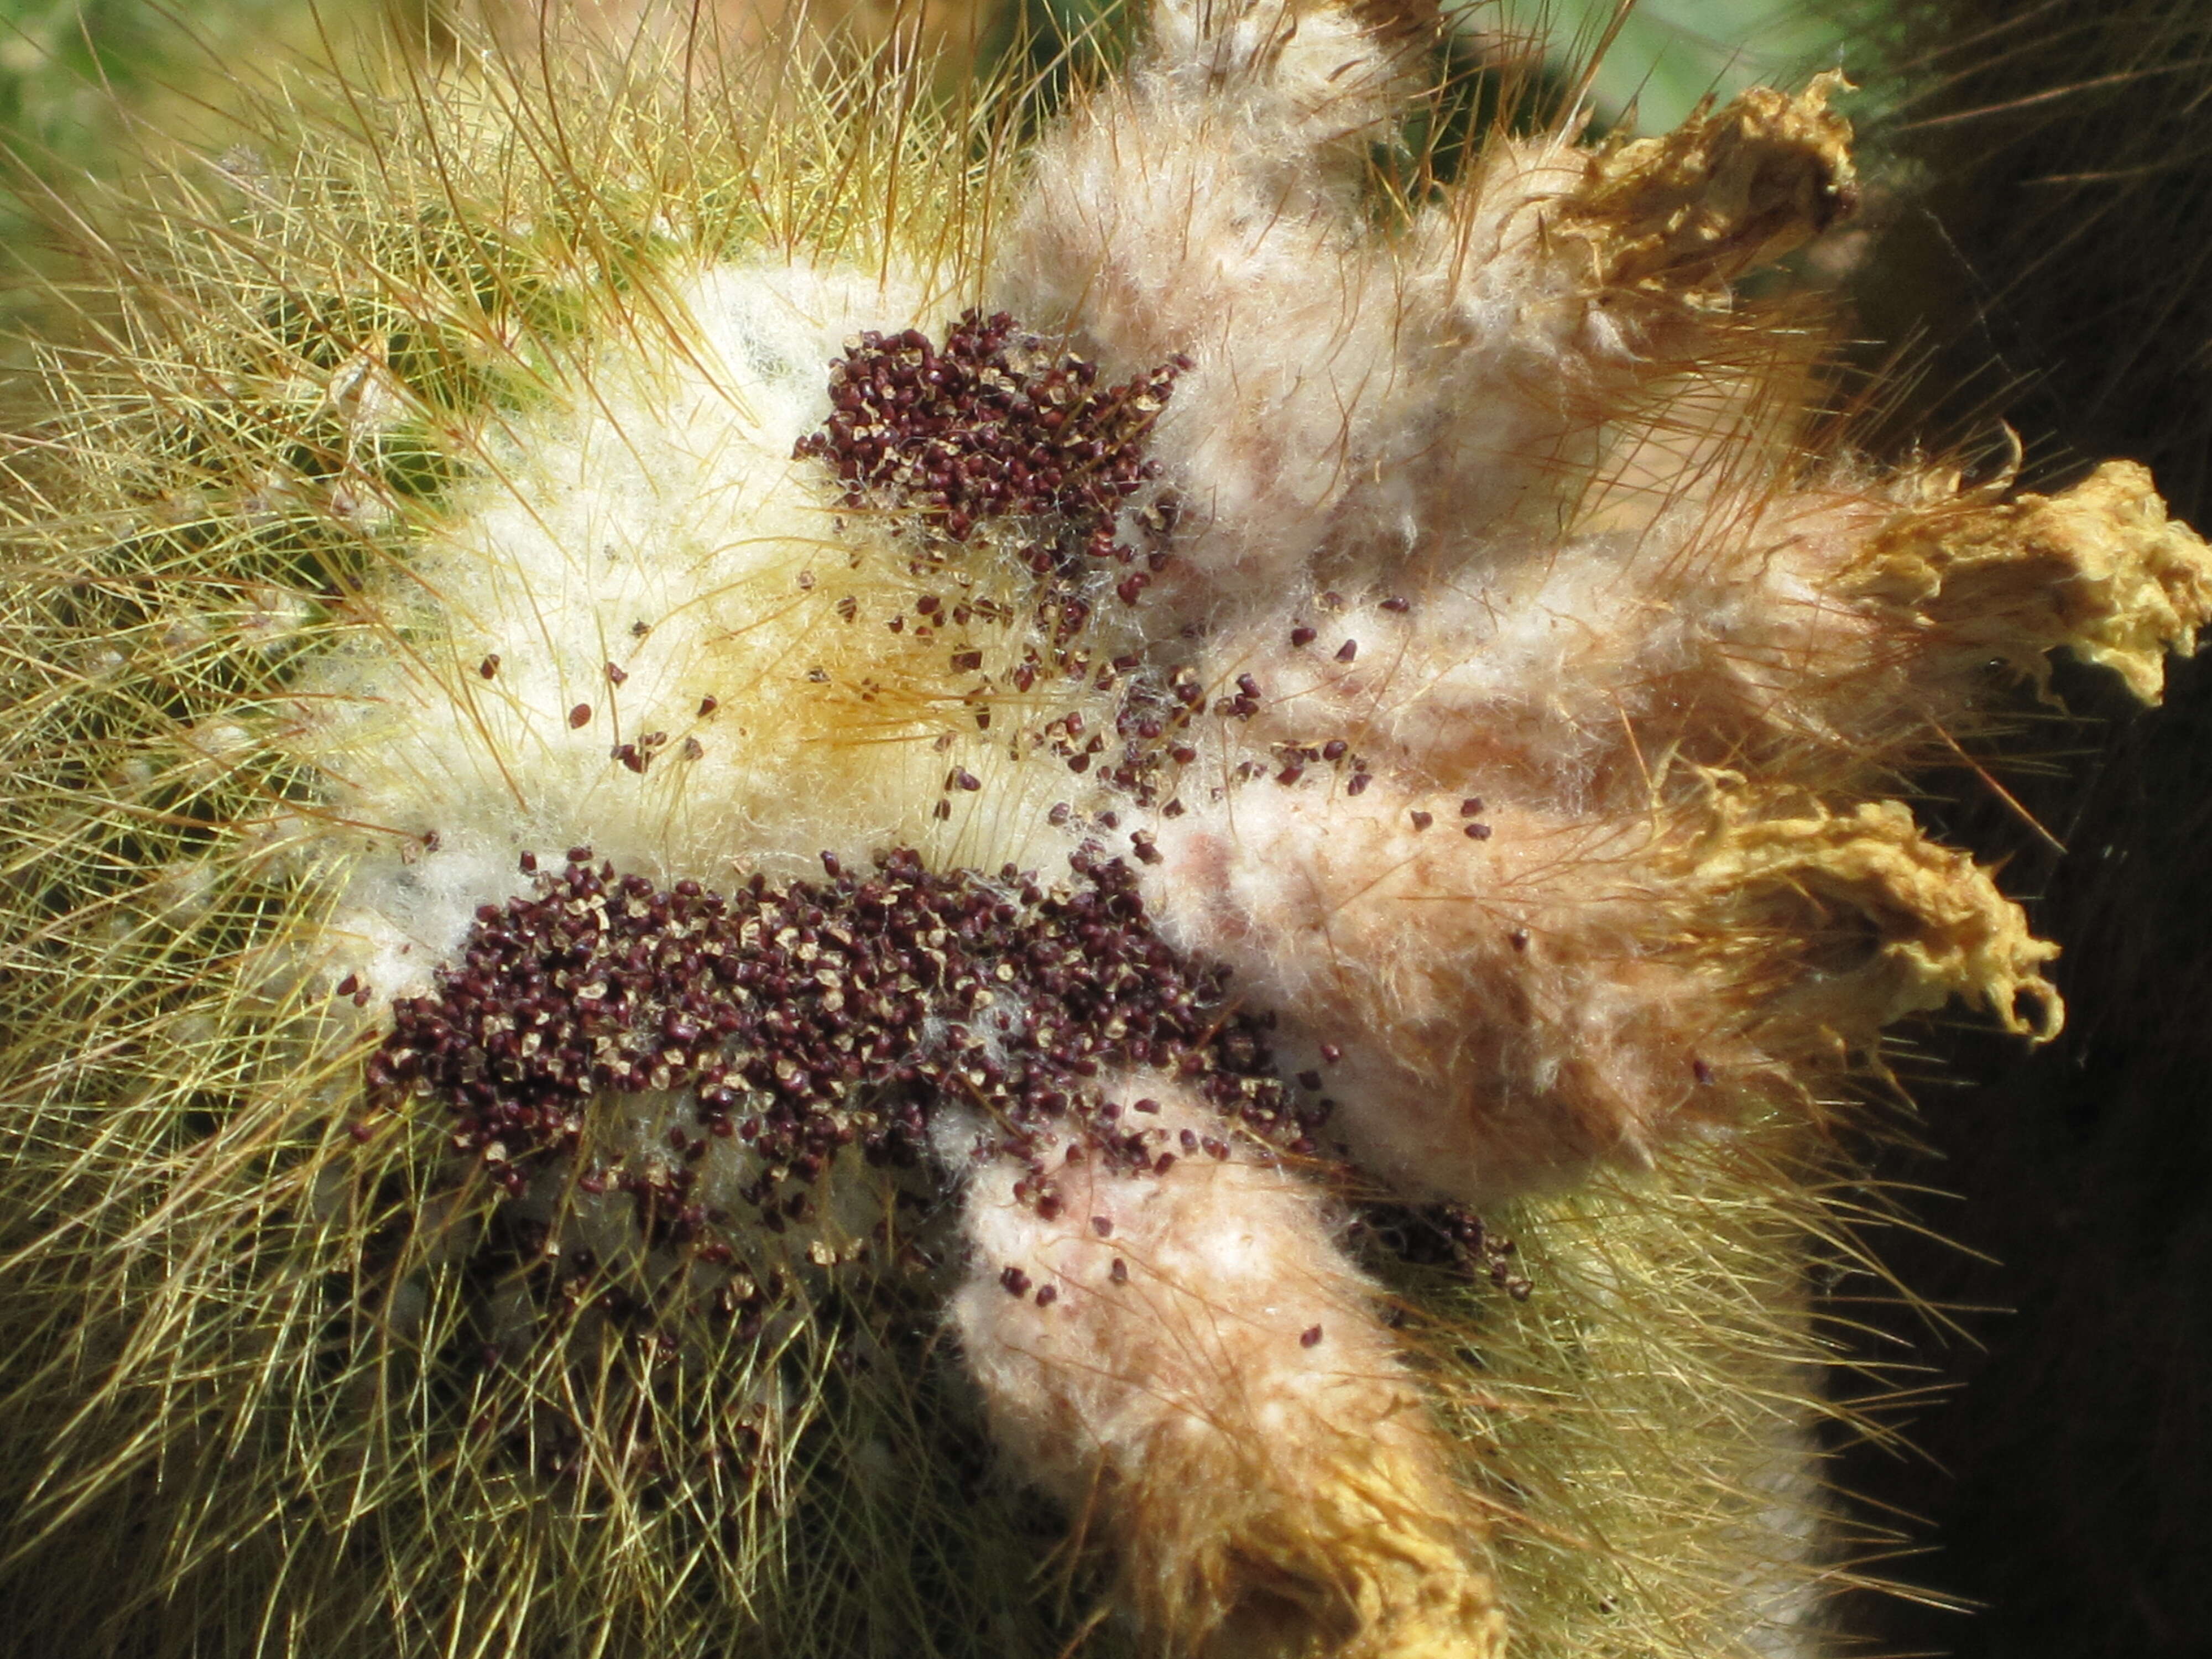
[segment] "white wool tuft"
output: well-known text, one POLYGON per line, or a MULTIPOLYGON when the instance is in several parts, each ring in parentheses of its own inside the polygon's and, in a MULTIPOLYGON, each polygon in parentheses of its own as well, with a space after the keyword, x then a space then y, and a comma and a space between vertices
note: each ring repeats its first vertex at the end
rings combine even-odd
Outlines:
POLYGON ((459 945, 477 908, 528 889, 516 860, 527 849, 554 864, 574 845, 665 884, 687 875, 714 884, 758 870, 778 880, 817 870, 823 850, 858 865, 883 846, 919 846, 975 867, 1057 866, 1072 843, 1045 823, 1045 808, 1067 782, 981 738, 957 706, 876 698, 867 689, 897 672, 885 622, 909 598, 894 550, 837 507, 832 482, 792 447, 828 416, 827 366, 854 332, 932 321, 914 289, 796 262, 706 270, 631 319, 630 338, 483 440, 486 471, 404 571, 392 574, 356 641, 316 663, 299 688, 299 751, 328 762, 333 817, 355 827, 334 975, 358 970, 381 992, 414 991, 459 945), (929 816, 951 764, 988 781, 943 823, 929 816), (646 749, 642 773, 613 752, 626 743, 646 749))
POLYGON ((950 1311, 1000 1443, 1019 1467, 1115 1546, 1129 1593, 1140 1608, 1212 1651, 1236 1651, 1240 1628, 1267 1628, 1274 1597, 1298 1608, 1300 1627, 1350 1628, 1376 1653, 1498 1652, 1503 1623, 1485 1583, 1466 1559, 1443 1447, 1378 1315, 1376 1293, 1337 1249, 1321 1192, 1235 1132, 1172 1079, 1138 1073, 1103 1081, 1166 1160, 1158 1171, 1109 1172, 1073 1141, 1045 1149, 1059 1209, 1049 1216, 1018 1188, 1021 1161, 990 1160, 969 1176, 962 1213, 971 1269, 950 1311), (1221 1158, 1196 1148, 1218 1136, 1229 1137, 1221 1158))

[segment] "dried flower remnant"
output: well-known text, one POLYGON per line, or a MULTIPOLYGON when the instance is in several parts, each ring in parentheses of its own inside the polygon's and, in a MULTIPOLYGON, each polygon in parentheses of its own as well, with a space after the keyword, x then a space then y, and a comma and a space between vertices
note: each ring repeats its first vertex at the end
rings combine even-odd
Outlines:
POLYGON ((1372 201, 1367 159, 1425 88, 1421 29, 1370 9, 1159 1, 1126 73, 1045 127, 1017 175, 968 172, 989 136, 910 101, 888 147, 865 112, 696 100, 671 131, 601 92, 439 90, 356 145, 325 136, 220 233, 180 210, 124 289, 145 343, 127 363, 75 360, 45 430, 17 568, 82 576, 20 584, 24 757, 7 786, 54 882, 7 919, 37 1016, 10 1042, 8 1329, 21 1354, 4 1486, 33 1564, 138 1540, 109 1625, 17 1575, 51 1652, 281 1627, 293 1652, 369 1650, 358 1608, 394 1608, 393 1651, 468 1645, 496 1605, 509 1653, 605 1627, 611 1651, 1117 1650, 1355 1656, 1638 1653, 1789 1651, 1818 1620, 1802 1261, 1836 1237, 1816 1126, 1899 1019, 1962 998, 2029 1036, 2056 1029, 2050 955, 1990 872, 1919 828, 1895 780, 1995 720, 1993 662, 2028 680, 2069 648, 2148 696, 2212 609, 2212 558, 2124 464, 2056 495, 2016 495, 1802 450, 1804 342, 1730 287, 1849 210, 1853 186, 1836 82, 1745 97, 1637 144, 1506 135, 1419 201, 1372 201), (374 434, 301 392, 372 349, 392 380, 374 434), (1040 1595, 1032 1488, 1075 1530, 1062 1596, 1040 1595), (230 584, 252 629, 210 629, 230 584), (698 181, 748 179, 742 212, 698 181))

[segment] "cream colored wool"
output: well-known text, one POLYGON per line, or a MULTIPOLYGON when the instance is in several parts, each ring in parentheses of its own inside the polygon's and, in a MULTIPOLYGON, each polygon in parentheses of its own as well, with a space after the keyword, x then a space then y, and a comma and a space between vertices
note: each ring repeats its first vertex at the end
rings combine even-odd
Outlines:
MULTIPOLYGON (((363 115, 370 131, 191 171, 114 274, 122 320, 51 366, 56 408, 11 453, 12 960, 0 1268, 9 1571, 43 1652, 1173 1653, 1428 1656, 1804 1652, 1861 1548, 1822 1519, 1813 1423, 1837 1339, 1808 1312, 1808 1275, 1867 1272, 1849 1169, 1825 1134, 1897 1020, 1961 1000, 2030 1036, 2057 1029, 2045 945, 1988 871, 1917 827, 1899 778, 2000 719, 1991 662, 2032 680, 2057 648, 2112 667, 2147 699, 2212 611, 2212 556, 2124 463, 2052 497, 1869 469, 1808 439, 1808 330, 1731 291, 1850 207, 1841 83, 1745 97, 1638 143, 1495 134, 1459 180, 1382 202, 1368 161, 1427 85, 1422 29, 1372 8, 1158 0, 1133 61, 1008 161, 1006 125, 933 112, 908 80, 684 101, 697 78, 634 55, 607 83, 548 53, 545 90, 489 64, 363 115), (1002 905, 1118 858, 1178 959, 1232 969, 1218 1017, 1272 1020, 1275 1068, 1334 1109, 1310 1147, 1152 1063, 1111 1053, 1089 1084, 1152 1162, 1108 1168, 1084 1119, 1019 1139, 980 1101, 1034 1005, 1015 990, 909 1023, 949 1063, 915 1168, 825 1152, 805 1204, 760 1216, 744 1191, 782 1163, 708 1128, 681 1065, 586 1103, 574 1154, 472 1144, 440 1097, 366 1097, 362 1060, 537 882, 580 847, 654 890, 789 884, 902 848, 1002 905), (963 539, 885 487, 854 500, 805 440, 832 416, 829 364, 866 330, 939 331, 978 301, 1122 382, 1182 361, 1115 529, 1166 561, 1134 599, 1107 562, 1042 588, 1021 560, 1038 526, 987 517, 963 539), (1518 1238, 1527 1302, 1389 1248, 1387 1206, 1473 1201, 1518 1238), (592 1186, 601 1165, 698 1184, 688 1235, 592 1186), (88 1607, 54 1576, 57 1559, 96 1564, 115 1600, 88 1607), (1139 708, 1193 711, 1131 738, 1139 708), (1114 781, 1126 739, 1150 783, 1114 781)), ((829 1118, 865 1129, 881 1103, 852 1090, 829 1118)), ((842 988, 834 933, 799 957, 842 988)))
MULTIPOLYGON (((1844 880, 1765 938, 1690 881, 1681 848, 1741 793, 1710 769, 1740 767, 1765 790, 1862 790, 1969 714, 1995 632, 2019 662, 2071 643, 2154 696, 2157 676, 2094 615, 2120 587, 2129 629, 2188 648, 2207 611, 2203 544, 2167 524, 2140 471, 2116 466, 2039 514, 2033 496, 1991 521, 1938 476, 1907 485, 1908 502, 1790 488, 1798 457, 1739 445, 1727 480, 1626 527, 1576 536, 1575 518, 1630 428, 1668 415, 1636 404, 1636 386, 1716 356, 1739 327, 1721 283, 1796 245, 1846 208, 1852 185, 1831 75, 1794 101, 1760 90, 1667 137, 1589 155, 1564 143, 1498 143, 1465 185, 1391 244, 1365 235, 1354 200, 1285 182, 1282 143, 1303 135, 1315 176, 1376 117, 1364 89, 1389 83, 1389 49, 1307 31, 1304 15, 1261 6, 1222 28, 1209 72, 1241 89, 1227 101, 1185 83, 1164 38, 1151 68, 1048 149, 1005 264, 1025 301, 1058 307, 1109 364, 1139 362, 1172 339, 1191 345, 1199 367, 1161 428, 1196 503, 1190 562, 1220 597, 1178 596, 1210 629, 1194 659, 1208 687, 1253 675, 1268 712, 1221 745, 1200 787, 1223 807, 1158 827, 1169 862, 1149 886, 1182 943, 1234 962, 1305 1038, 1353 1054, 1345 1130, 1363 1158, 1405 1187, 1492 1202, 1611 1156, 1642 1159, 1669 1121, 1711 1117, 1705 1073, 1726 1069, 1746 1088, 1820 1054, 1863 1053, 1885 1023, 1957 993, 1990 1003, 2009 1024, 2019 994, 2056 1001, 2027 957, 1988 967, 1972 946, 1920 994, 1866 999, 1833 985, 1794 998, 1794 1018, 1765 1006, 1856 914, 1883 936, 1873 972, 1888 973, 1899 931, 2025 930, 1981 874, 1962 862, 1922 896, 1890 879, 1844 880), (1235 774, 1279 775, 1285 750, 1338 740, 1369 757, 1382 781, 1355 804, 1328 773, 1237 793, 1235 774), (1990 584, 1964 633, 1941 594, 1954 564, 1990 584), (1461 841, 1460 801, 1482 802, 1492 838, 1461 841), (2047 599, 2079 571, 2097 574, 2090 598, 2047 599), (1930 573, 1899 603, 1893 591, 1924 558, 1930 573), (1992 621, 1989 600, 2014 586, 2024 596, 1992 621), (1565 465, 1581 444, 1595 473, 1565 465)), ((1916 853, 1910 824, 1865 818, 1868 848, 1807 857, 1808 870, 1916 853)))
MULTIPOLYGON (((1211 1652, 1295 1651, 1318 1640, 1345 1651, 1422 1655, 1501 1651, 1504 1620, 1489 1583, 1465 1559, 1471 1516, 1452 1487, 1449 1455, 1376 1311, 1376 1294, 1338 1254, 1319 1191, 1293 1173, 1239 1153, 1225 1163, 1188 1153, 1160 1178, 1134 1180, 1078 1164, 1058 1186, 1064 1211, 1048 1221, 1014 1194, 1019 1168, 994 1162, 968 1182, 964 1227, 979 1269, 955 1297, 951 1312, 1006 1450, 1117 1555, 1130 1599, 1156 1628, 1187 1632, 1211 1652)), ((1112 1097, 1159 1109, 1135 1121, 1170 1155, 1216 1129, 1216 1114, 1167 1079, 1136 1074, 1107 1081, 1112 1097)))

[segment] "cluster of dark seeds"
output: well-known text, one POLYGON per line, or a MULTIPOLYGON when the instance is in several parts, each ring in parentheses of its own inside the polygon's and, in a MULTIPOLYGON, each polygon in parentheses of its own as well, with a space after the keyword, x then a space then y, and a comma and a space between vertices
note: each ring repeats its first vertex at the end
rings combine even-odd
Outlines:
POLYGON ((1443 1270, 1468 1279, 1484 1278, 1517 1301, 1528 1298, 1532 1282, 1517 1269, 1515 1241, 1487 1226, 1480 1217, 1464 1206, 1446 1202, 1419 1205, 1375 1201, 1358 1207, 1351 1233, 1354 1243, 1411 1266, 1443 1270))
POLYGON ((583 1171, 583 1188, 633 1194, 650 1237, 690 1243, 727 1218, 696 1201, 696 1166, 714 1139, 738 1139, 757 1153, 761 1172, 742 1194, 771 1231, 808 1213, 810 1189, 839 1148, 857 1143, 872 1162, 909 1168, 923 1158, 932 1109, 948 1098, 975 1107, 999 1127, 998 1149, 1030 1160, 1020 1194, 1048 1216, 1058 1207, 1047 1150, 1073 1135, 1075 1152, 1132 1172, 1163 1170, 1182 1155, 1229 1156, 1231 1127, 1294 1156, 1312 1156, 1330 1103, 1295 1097, 1275 1073, 1264 1021, 1228 1004, 1225 969, 1192 963, 1156 936, 1127 866, 1079 851, 1071 883, 1048 890, 1009 867, 994 882, 971 872, 929 872, 909 851, 884 854, 871 874, 852 875, 825 854, 828 880, 775 887, 758 876, 728 898, 686 879, 666 891, 573 848, 561 873, 539 875, 534 896, 482 907, 457 964, 440 970, 434 995, 395 1000, 392 1030, 366 1062, 372 1097, 390 1106, 417 1096, 444 1101, 456 1115, 451 1139, 519 1194, 534 1166, 580 1147, 594 1095, 687 1091, 692 1126, 672 1128, 668 1156, 583 1171), (1104 1099, 1096 1079, 1122 1067, 1147 1067, 1183 1078, 1224 1115, 1222 1135, 1171 1150, 1148 1121, 1155 1103, 1104 1099))
POLYGON ((799 441, 795 454, 827 460, 846 486, 846 503, 858 508, 877 496, 922 510, 933 526, 957 543, 987 519, 1023 520, 1022 560, 1039 577, 1079 578, 1087 561, 1112 560, 1129 568, 1116 589, 1133 604, 1168 556, 1157 550, 1139 567, 1135 550, 1115 541, 1115 520, 1121 503, 1158 473, 1144 453, 1148 434, 1188 360, 1178 357, 1144 378, 1101 388, 1095 366, 1024 332, 1003 312, 986 318, 972 308, 963 315, 939 349, 919 331, 862 333, 830 370, 831 416, 823 428, 799 441))
MULTIPOLYGON (((1175 503, 1156 498, 1139 515, 1151 550, 1142 555, 1115 539, 1116 514, 1158 473, 1145 441, 1188 361, 1179 356, 1146 377, 1102 388, 1094 366, 1019 330, 1011 316, 967 312, 939 349, 918 330, 860 334, 830 370, 831 419, 797 445, 796 454, 829 462, 843 483, 848 506, 892 505, 916 512, 910 572, 927 584, 954 548, 990 520, 1015 526, 1013 553, 1042 582, 1034 616, 1036 641, 1005 678, 1023 696, 1054 677, 1122 694, 1109 729, 1087 729, 1081 712, 1066 713, 1026 735, 1031 748, 1048 750, 1077 775, 1091 775, 1136 800, 1179 815, 1172 769, 1196 758, 1187 734, 1200 716, 1249 720, 1263 705, 1263 690, 1249 672, 1212 698, 1186 665, 1164 684, 1133 653, 1102 663, 1081 644, 1096 613, 1091 573, 1103 560, 1122 568, 1114 592, 1133 605, 1166 564, 1175 503)), ((925 590, 884 624, 893 632, 949 641, 948 665, 957 676, 978 672, 985 658, 966 631, 971 623, 1012 624, 1016 611, 967 592, 925 590)), ((1279 768, 1278 782, 1295 784, 1322 749, 1279 768)), ((1339 661, 1352 661, 1357 642, 1346 639, 1334 648, 1339 661)), ((990 730, 991 709, 979 702, 974 715, 979 730, 990 730)), ((1369 781, 1355 758, 1352 793, 1369 781)), ((1324 608, 1344 610, 1341 597, 1328 593, 1324 608)), ((951 815, 949 798, 936 805, 939 818, 951 815)))

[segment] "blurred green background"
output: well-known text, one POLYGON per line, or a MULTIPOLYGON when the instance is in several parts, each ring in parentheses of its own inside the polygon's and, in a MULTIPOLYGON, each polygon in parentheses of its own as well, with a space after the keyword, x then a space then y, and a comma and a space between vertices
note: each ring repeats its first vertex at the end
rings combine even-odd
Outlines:
POLYGON ((112 167, 128 123, 134 116, 162 129, 188 131, 204 122, 206 106, 222 106, 222 78, 232 66, 251 62, 265 66, 274 52, 320 56, 326 42, 343 50, 380 32, 394 18, 378 0, 204 0, 184 9, 143 0, 0 0, 0 135, 20 161, 49 178, 76 169, 112 167))
MULTIPOLYGON (((1849 32, 1842 8, 1820 0, 1642 0, 1624 20, 1591 84, 1592 99, 1601 120, 1614 120, 1633 106, 1638 127, 1652 131, 1673 127, 1709 92, 1723 97, 1757 82, 1794 86, 1820 68, 1854 67, 1842 54, 1849 32)), ((1579 61, 1613 21, 1616 0, 1500 0, 1498 4, 1478 4, 1459 15, 1463 31, 1498 30, 1547 43, 1554 61, 1579 61)))
MULTIPOLYGON (((274 52, 321 56, 327 45, 343 50, 394 23, 422 37, 426 0, 204 0, 185 9, 148 0, 0 0, 0 136, 20 158, 46 176, 111 165, 129 112, 166 130, 204 124, 203 104, 222 105, 222 71, 249 58, 265 64, 274 52)), ((1707 90, 1727 92, 1756 79, 1792 81, 1836 62, 1846 29, 1823 0, 1643 0, 1621 25, 1591 88, 1601 116, 1611 119, 1632 105, 1646 128, 1672 125, 1707 90)), ((1606 30, 1615 0, 1475 0, 1455 12, 1462 34, 1509 50, 1548 41, 1554 59, 1578 56, 1606 30)), ((1049 36, 1078 33, 1100 9, 1090 0, 1045 0, 1031 6, 1032 21, 1049 36)))

